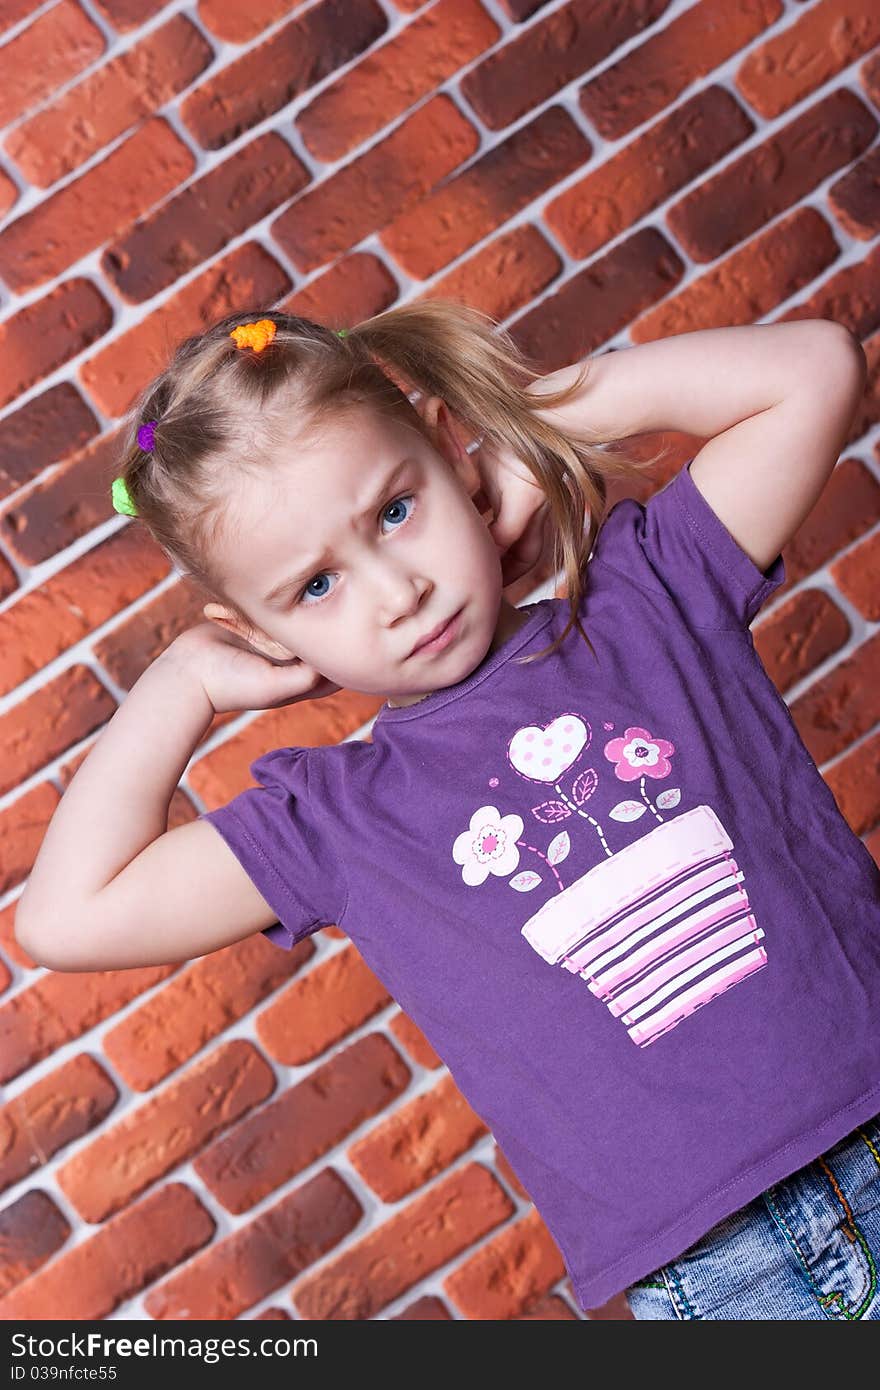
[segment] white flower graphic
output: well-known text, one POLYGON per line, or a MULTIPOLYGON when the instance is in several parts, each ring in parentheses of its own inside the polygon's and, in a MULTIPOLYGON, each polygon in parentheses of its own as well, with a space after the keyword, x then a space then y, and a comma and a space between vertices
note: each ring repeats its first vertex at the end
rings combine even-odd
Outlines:
POLYGON ((516 842, 523 831, 523 820, 518 815, 512 814, 501 817, 496 806, 486 805, 475 811, 471 818, 469 829, 456 836, 452 852, 454 861, 462 866, 462 879, 467 886, 478 886, 484 883, 490 873, 505 878, 518 867, 520 855, 516 842))

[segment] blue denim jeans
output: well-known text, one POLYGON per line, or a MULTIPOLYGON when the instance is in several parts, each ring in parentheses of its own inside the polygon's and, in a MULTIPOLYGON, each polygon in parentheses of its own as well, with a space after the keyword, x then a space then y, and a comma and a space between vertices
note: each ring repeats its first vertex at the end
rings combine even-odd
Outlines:
POLYGON ((676 1259, 624 1290, 635 1319, 796 1320, 880 1320, 880 1115, 862 1124, 832 1148, 714 1226, 705 1236, 676 1259))

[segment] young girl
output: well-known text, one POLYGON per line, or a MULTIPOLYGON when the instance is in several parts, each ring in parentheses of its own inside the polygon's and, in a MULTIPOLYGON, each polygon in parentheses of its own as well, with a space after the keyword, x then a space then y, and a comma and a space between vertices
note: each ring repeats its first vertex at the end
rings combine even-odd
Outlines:
POLYGON ((846 329, 824 320, 709 330, 611 353, 542 379, 491 320, 450 302, 401 305, 344 333, 280 312, 231 317, 185 343, 137 406, 114 497, 117 509, 138 516, 183 571, 205 588, 208 620, 180 635, 139 679, 64 793, 17 911, 18 939, 37 961, 57 970, 116 969, 197 957, 260 930, 285 950, 326 924, 338 924, 442 1057, 463 1094, 490 1127, 560 1248, 581 1306, 595 1308, 624 1287, 636 1318, 880 1319, 880 873, 848 826, 756 654, 748 625, 786 576, 780 551, 816 502, 845 440, 865 383, 864 353, 846 329), (169 799, 215 712, 271 708, 343 689, 385 696, 368 740, 269 750, 250 767, 257 784, 193 823, 167 830, 169 799), (640 472, 615 441, 671 428, 709 441, 646 506, 628 497, 606 510, 606 480, 640 472), (569 595, 514 608, 501 590, 534 565, 548 532, 569 595), (484 438, 471 460, 459 430, 484 438))

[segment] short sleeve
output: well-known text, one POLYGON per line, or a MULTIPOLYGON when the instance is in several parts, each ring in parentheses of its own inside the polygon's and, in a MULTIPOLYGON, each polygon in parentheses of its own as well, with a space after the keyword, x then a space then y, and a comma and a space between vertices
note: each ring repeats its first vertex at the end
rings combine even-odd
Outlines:
POLYGON ((781 553, 764 572, 741 547, 700 492, 690 474, 690 462, 644 504, 626 498, 611 508, 597 538, 594 554, 642 586, 663 591, 675 601, 685 620, 693 627, 718 630, 748 627, 768 597, 785 582, 786 572, 781 553))
POLYGON ((250 774, 259 785, 244 790, 225 805, 198 817, 211 823, 233 851, 263 897, 277 914, 278 923, 263 929, 263 934, 285 950, 323 926, 336 924, 344 911, 347 892, 332 848, 331 824, 327 808, 309 794, 309 756, 317 750, 281 748, 263 755, 250 765, 250 774))

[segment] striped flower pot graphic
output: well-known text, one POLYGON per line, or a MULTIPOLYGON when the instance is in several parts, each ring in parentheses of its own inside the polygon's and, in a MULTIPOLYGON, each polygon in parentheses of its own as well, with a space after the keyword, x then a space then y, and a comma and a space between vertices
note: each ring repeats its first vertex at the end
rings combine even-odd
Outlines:
POLYGON ((626 1028, 631 1039, 639 1046, 648 1046, 695 1011, 767 964, 762 932, 754 920, 742 874, 732 854, 733 843, 711 807, 701 805, 662 824, 593 867, 578 880, 545 902, 521 929, 526 940, 545 960, 581 976, 593 993, 626 1028))

